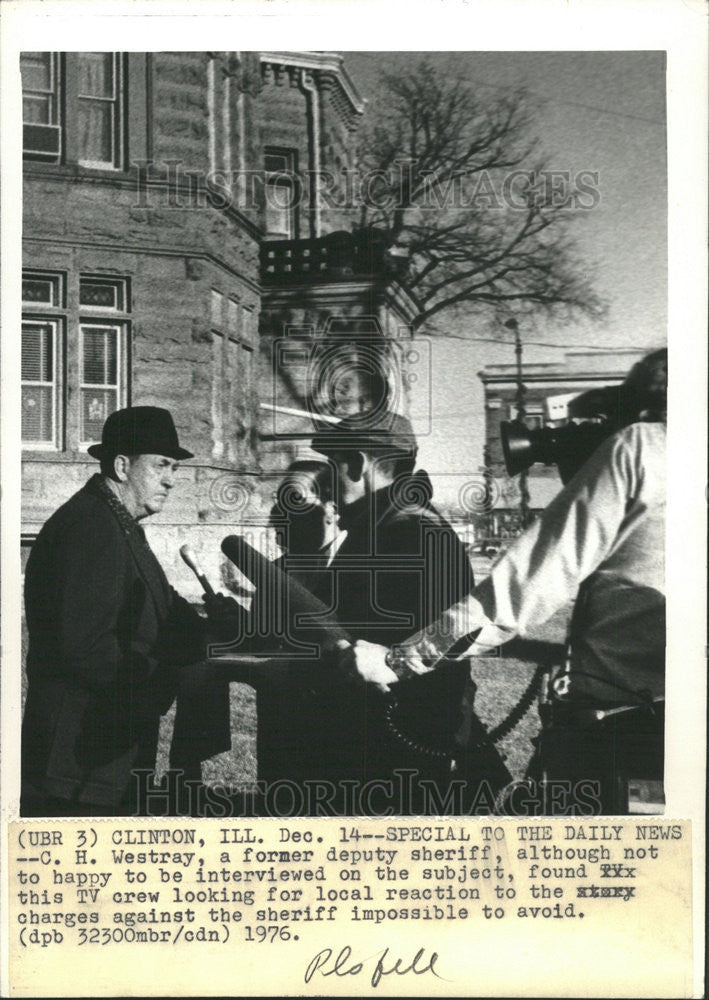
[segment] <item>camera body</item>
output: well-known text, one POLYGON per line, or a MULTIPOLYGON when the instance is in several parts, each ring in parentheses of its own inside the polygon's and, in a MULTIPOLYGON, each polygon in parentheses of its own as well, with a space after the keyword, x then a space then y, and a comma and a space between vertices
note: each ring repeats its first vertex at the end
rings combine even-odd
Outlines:
POLYGON ((603 441, 625 423, 625 408, 621 385, 592 389, 579 395, 567 394, 546 399, 546 416, 558 425, 531 429, 520 421, 503 422, 500 427, 503 454, 508 475, 513 476, 524 471, 534 464, 557 465, 563 482, 568 482, 603 441))

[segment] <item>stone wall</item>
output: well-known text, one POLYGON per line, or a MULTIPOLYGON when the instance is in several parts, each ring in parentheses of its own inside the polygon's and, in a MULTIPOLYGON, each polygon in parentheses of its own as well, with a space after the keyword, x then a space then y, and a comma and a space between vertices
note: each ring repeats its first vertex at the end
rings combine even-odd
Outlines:
MULTIPOLYGON (((265 527, 279 473, 299 447, 290 442, 258 442, 259 400, 288 399, 288 386, 274 380, 270 359, 273 342, 290 316, 320 327, 332 310, 339 314, 383 308, 378 293, 355 303, 350 294, 333 304, 304 293, 298 303, 269 310, 259 332, 262 301, 259 253, 264 208, 239 200, 239 170, 262 170, 264 145, 297 149, 300 170, 312 166, 312 100, 302 86, 302 70, 262 77, 258 53, 162 53, 149 54, 141 64, 142 78, 131 78, 131 136, 140 129, 139 141, 127 151, 129 164, 137 152, 144 165, 120 171, 87 169, 74 164, 25 163, 23 267, 62 274, 67 299, 52 312, 61 322, 62 350, 78 355, 79 275, 116 276, 127 280, 131 300, 120 318, 125 324, 128 368, 126 403, 162 405, 172 411, 181 440, 196 456, 181 466, 178 482, 163 513, 145 523, 151 540, 173 583, 194 597, 199 587, 177 556, 179 546, 187 540, 200 552, 213 583, 239 581, 218 550, 222 537, 232 532, 256 531, 261 547, 273 546, 273 536, 265 527), (229 368, 225 377, 238 385, 224 437, 234 437, 234 448, 217 447, 214 413, 215 352, 218 348, 214 318, 215 293, 241 308, 239 366, 229 368)), ((65 440, 58 451, 24 451, 22 476, 23 532, 30 539, 50 514, 88 479, 98 467, 75 442, 65 440)), ((326 80, 320 89, 320 167, 335 170, 349 160, 353 123, 333 80, 326 80)), ((78 404, 76 380, 66 379, 61 406, 72 413, 78 404)), ((302 218, 301 236, 309 236, 309 214, 302 218)))
MULTIPOLYGON (((64 307, 52 312, 62 320, 63 349, 76 352, 80 311, 78 300, 79 274, 109 275, 127 279, 131 299, 124 314, 129 372, 126 403, 162 405, 172 411, 180 438, 196 457, 184 465, 164 514, 150 522, 151 540, 186 586, 197 592, 176 551, 186 539, 203 549, 214 582, 221 580, 223 559, 218 542, 243 512, 213 501, 219 490, 210 486, 235 470, 255 482, 258 463, 255 445, 253 396, 246 370, 234 373, 249 389, 238 393, 239 441, 230 458, 214 456, 213 398, 214 354, 213 291, 236 301, 250 318, 249 329, 241 331, 252 350, 243 350, 244 365, 256 366, 259 293, 258 231, 232 208, 210 198, 203 187, 184 185, 182 171, 196 171, 199 178, 209 169, 208 57, 206 53, 157 53, 151 57, 152 115, 148 116, 150 183, 140 185, 137 171, 114 172, 87 170, 71 164, 55 166, 26 162, 24 196, 24 267, 62 274, 66 293, 64 307), (180 161, 171 178, 165 176, 165 160, 180 161)), ((97 470, 97 463, 67 441, 59 451, 26 451, 23 456, 23 531, 31 537, 49 515, 97 470)), ((78 405, 76 384, 65 379, 62 406, 68 412, 78 405)))
POLYGON ((352 171, 355 165, 355 151, 356 135, 359 124, 359 116, 354 114, 332 74, 323 73, 320 77, 321 107, 321 139, 322 157, 326 171, 332 179, 327 181, 332 190, 322 198, 321 222, 323 233, 340 229, 350 230, 359 219, 358 188, 347 181, 347 173, 352 171))
POLYGON ((152 90, 153 112, 152 134, 153 140, 153 153, 156 161, 177 160, 187 169, 200 169, 205 172, 209 169, 208 150, 208 115, 207 70, 208 58, 206 53, 165 52, 153 54, 153 85, 152 90))

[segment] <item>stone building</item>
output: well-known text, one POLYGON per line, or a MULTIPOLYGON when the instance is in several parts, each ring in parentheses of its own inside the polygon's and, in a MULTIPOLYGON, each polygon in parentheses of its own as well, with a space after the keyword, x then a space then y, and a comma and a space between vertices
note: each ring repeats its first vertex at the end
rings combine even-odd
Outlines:
MULTIPOLYGON (((520 498, 519 477, 510 478, 505 470, 500 433, 500 423, 518 418, 518 386, 515 364, 496 364, 487 366, 478 374, 484 386, 485 406, 485 463, 495 480, 495 506, 487 516, 479 519, 478 533, 483 543, 485 539, 503 540, 520 532, 519 508, 520 498)), ((525 423, 530 428, 544 427, 549 419, 545 402, 549 397, 579 394, 589 389, 619 384, 635 362, 646 354, 647 350, 619 349, 615 351, 567 351, 562 361, 524 364, 522 370, 525 423)), ((556 467, 534 464, 529 468, 527 480, 530 512, 535 513, 545 508, 562 487, 556 467)))
POLYGON ((97 469, 86 453, 111 410, 125 405, 156 404, 172 410, 181 439, 197 456, 182 466, 178 484, 164 513, 147 522, 152 544, 171 578, 183 591, 196 594, 196 585, 177 556, 179 545, 189 539, 218 583, 227 571, 218 544, 230 530, 260 529, 265 525, 277 474, 306 443, 312 429, 310 411, 341 415, 382 401, 403 411, 407 408, 405 343, 415 305, 385 247, 368 232, 349 233, 344 176, 354 162, 356 134, 365 107, 338 54, 324 53, 212 52, 118 53, 43 53, 22 54, 24 185, 22 370, 23 542, 26 551, 45 519, 97 469))

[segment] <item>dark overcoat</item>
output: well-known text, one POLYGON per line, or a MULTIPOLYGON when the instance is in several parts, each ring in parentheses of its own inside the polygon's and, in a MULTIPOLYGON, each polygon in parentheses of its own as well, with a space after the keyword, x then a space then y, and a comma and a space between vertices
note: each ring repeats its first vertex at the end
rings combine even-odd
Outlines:
MULTIPOLYGON (((298 574, 298 559, 286 559, 284 568, 296 573, 318 598, 325 602, 351 637, 391 646, 406 639, 432 621, 473 587, 473 574, 465 549, 450 523, 427 501, 404 503, 387 488, 364 497, 344 510, 339 524, 349 532, 329 567, 324 560, 303 560, 308 569, 298 574)), ((259 695, 259 777, 272 781, 287 778, 362 782, 389 777, 395 767, 412 767, 438 777, 439 757, 416 754, 385 722, 392 703, 373 685, 353 684, 333 665, 323 661, 315 671, 295 663, 288 679, 262 685, 259 695)), ((439 745, 449 742, 462 721, 461 704, 469 670, 466 664, 457 663, 449 669, 396 685, 396 713, 392 717, 407 731, 439 745)))
POLYGON ((118 807, 126 795, 133 767, 154 768, 160 716, 170 705, 177 690, 179 666, 204 658, 204 624, 191 606, 172 589, 139 526, 98 474, 51 516, 36 538, 26 567, 25 600, 29 642, 27 665, 28 688, 23 723, 22 750, 23 796, 29 789, 40 795, 109 808, 118 807))

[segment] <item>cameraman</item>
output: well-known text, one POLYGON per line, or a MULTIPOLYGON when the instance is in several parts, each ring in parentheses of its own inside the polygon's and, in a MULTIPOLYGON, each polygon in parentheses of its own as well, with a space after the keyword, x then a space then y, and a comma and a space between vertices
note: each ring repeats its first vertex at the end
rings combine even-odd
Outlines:
POLYGON ((476 640, 468 654, 503 643, 516 634, 523 636, 575 597, 569 637, 570 650, 566 669, 551 685, 545 723, 528 776, 554 782, 569 781, 572 794, 566 802, 542 803, 543 810, 558 814, 575 812, 573 788, 593 780, 596 797, 594 812, 624 812, 628 801, 623 778, 662 778, 663 767, 665 620, 664 574, 665 448, 667 353, 664 348, 649 355, 635 366, 614 396, 615 404, 607 416, 609 434, 536 521, 507 551, 488 576, 467 598, 449 608, 436 623, 383 656, 383 648, 360 642, 355 648, 358 670, 368 679, 387 684, 434 665, 454 644, 467 636, 476 640))

